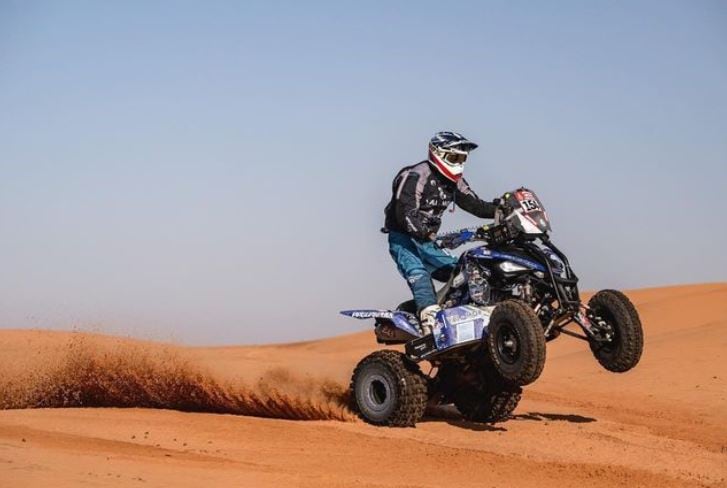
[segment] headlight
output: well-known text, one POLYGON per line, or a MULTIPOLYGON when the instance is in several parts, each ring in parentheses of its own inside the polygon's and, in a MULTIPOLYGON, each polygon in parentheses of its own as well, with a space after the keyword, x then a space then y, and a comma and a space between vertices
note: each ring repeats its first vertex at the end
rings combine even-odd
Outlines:
POLYGON ((524 266, 508 261, 504 261, 499 264, 500 269, 505 272, 512 272, 523 271, 528 270, 528 268, 524 266))

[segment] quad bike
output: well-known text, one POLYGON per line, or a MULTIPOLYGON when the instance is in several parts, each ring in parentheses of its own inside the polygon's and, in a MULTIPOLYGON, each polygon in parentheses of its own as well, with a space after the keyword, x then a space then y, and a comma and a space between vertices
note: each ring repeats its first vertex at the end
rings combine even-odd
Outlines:
POLYGON ((495 422, 507 419, 517 406, 523 387, 539 378, 545 364, 546 342, 564 334, 587 341, 597 361, 610 372, 626 372, 639 362, 643 346, 643 332, 637 311, 625 294, 615 290, 602 290, 592 296, 587 305, 581 302, 577 285, 578 280, 565 256, 549 239, 550 223, 546 212, 535 193, 523 187, 503 196, 495 214, 494 225, 471 228, 438 235, 436 241, 442 248, 453 249, 468 243, 483 242, 462 253, 449 279, 437 294, 441 308, 432 334, 423 336, 413 301, 403 303, 395 310, 349 310, 340 313, 358 319, 374 318, 377 341, 383 344, 404 344, 405 353, 392 350, 377 351, 362 359, 354 370, 351 385, 353 406, 364 420, 377 425, 412 426, 423 417, 426 407, 453 403, 467 420, 495 422), (418 364, 426 359, 433 368, 427 376, 420 369, 418 364), (576 323, 580 333, 565 327, 576 323))

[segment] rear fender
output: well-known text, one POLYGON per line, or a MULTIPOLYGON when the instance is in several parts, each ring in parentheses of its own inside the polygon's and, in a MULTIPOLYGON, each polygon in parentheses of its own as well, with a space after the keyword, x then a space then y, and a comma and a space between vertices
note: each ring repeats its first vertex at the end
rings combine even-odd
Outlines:
POLYGON ((377 338, 380 342, 389 344, 406 342, 414 338, 421 337, 421 333, 418 330, 418 322, 415 316, 411 313, 400 311, 378 310, 350 310, 339 312, 343 315, 358 319, 375 319, 375 330, 377 338))

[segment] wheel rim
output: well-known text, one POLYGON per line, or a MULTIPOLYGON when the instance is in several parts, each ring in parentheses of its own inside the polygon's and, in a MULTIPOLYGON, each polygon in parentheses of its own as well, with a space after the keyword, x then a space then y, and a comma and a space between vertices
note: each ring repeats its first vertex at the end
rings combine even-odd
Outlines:
POLYGON ((516 363, 520 356, 520 340, 516 329, 509 323, 505 323, 498 329, 497 334, 496 341, 498 353, 503 362, 510 364, 516 363))
POLYGON ((618 327, 614 326, 615 322, 611 314, 609 314, 606 310, 600 309, 596 309, 594 315, 599 319, 603 321, 611 330, 612 337, 610 341, 601 343, 598 349, 601 353, 608 354, 614 353, 617 349, 620 343, 621 338, 618 327))
POLYGON ((392 393, 390 383, 381 375, 372 375, 365 381, 365 396, 366 402, 371 409, 375 411, 380 412, 386 409, 392 393))

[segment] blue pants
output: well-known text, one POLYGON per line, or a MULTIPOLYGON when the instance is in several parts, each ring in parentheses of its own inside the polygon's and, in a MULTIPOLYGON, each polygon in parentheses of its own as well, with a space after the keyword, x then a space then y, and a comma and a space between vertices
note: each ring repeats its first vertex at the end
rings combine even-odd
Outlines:
POLYGON ((418 240, 406 234, 397 232, 390 232, 388 237, 390 254, 396 263, 400 274, 406 279, 413 294, 418 310, 437 303, 437 299, 432 281, 432 276, 441 281, 447 281, 458 259, 446 253, 432 242, 418 240))

